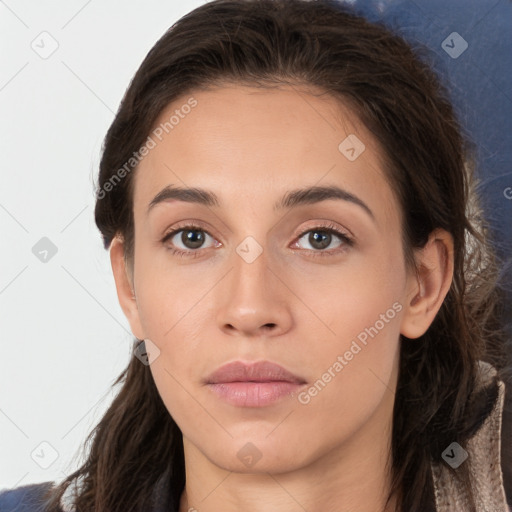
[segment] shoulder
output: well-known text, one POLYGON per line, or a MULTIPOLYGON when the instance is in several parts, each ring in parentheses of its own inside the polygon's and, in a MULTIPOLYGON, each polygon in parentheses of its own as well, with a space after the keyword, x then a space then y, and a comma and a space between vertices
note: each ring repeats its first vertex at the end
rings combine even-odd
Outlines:
POLYGON ((54 485, 53 482, 42 482, 44 483, 31 484, 9 489, 0 489, 0 512, 44 512, 44 494, 54 485))
MULTIPOLYGON (((468 510, 468 497, 466 491, 461 487, 449 466, 455 469, 462 464, 467 465, 478 511, 491 510, 500 512, 509 510, 506 500, 501 463, 501 432, 505 387, 503 381, 496 380, 498 394, 492 410, 485 419, 474 436, 467 441, 465 449, 455 442, 448 446, 443 453, 443 460, 431 463, 436 505, 436 511, 441 512, 460 512, 468 510)), ((488 388, 493 384, 497 375, 495 368, 485 362, 479 361, 476 391, 488 388)))

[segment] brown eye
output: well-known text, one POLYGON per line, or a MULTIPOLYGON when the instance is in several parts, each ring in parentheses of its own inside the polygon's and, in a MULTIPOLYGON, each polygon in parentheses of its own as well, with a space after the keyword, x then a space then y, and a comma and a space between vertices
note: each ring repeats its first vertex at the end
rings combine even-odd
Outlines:
POLYGON ((348 236, 333 228, 328 228, 318 227, 304 232, 298 239, 297 244, 298 246, 301 239, 308 235, 307 240, 311 247, 311 249, 304 247, 303 248, 319 252, 329 252, 323 250, 330 246, 337 238, 339 242, 333 247, 330 249, 337 249, 346 245, 352 245, 352 241, 348 236))
POLYGON ((182 230, 181 238, 181 242, 188 248, 192 249, 196 249, 200 247, 204 242, 205 238, 204 233, 200 230, 182 230))
POLYGON ((332 234, 328 232, 324 231, 311 231, 308 238, 308 242, 316 249, 324 249, 330 245, 332 238, 332 234))
POLYGON ((197 249, 208 248, 203 246, 208 238, 214 240, 212 236, 208 234, 205 230, 198 226, 189 225, 191 226, 183 226, 173 230, 164 237, 162 241, 168 248, 172 252, 181 255, 185 255, 198 252, 197 249))

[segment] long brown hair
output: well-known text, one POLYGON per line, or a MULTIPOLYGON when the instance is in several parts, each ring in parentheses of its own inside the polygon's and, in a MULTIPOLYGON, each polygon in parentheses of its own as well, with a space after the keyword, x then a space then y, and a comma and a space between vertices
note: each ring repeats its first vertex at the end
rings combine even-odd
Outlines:
MULTIPOLYGON (((430 465, 455 438, 463 447, 489 413, 497 394, 497 385, 483 404, 475 396, 478 360, 487 360, 499 370, 504 366, 495 260, 483 219, 472 219, 470 206, 472 148, 463 136, 447 94, 426 59, 419 57, 401 37, 354 14, 349 7, 330 1, 286 0, 214 0, 192 11, 174 24, 152 48, 133 78, 105 138, 99 174, 95 218, 107 250, 115 234, 124 238, 126 261, 133 263, 134 228, 133 209, 133 179, 137 164, 132 157, 146 141, 160 112, 177 98, 209 86, 230 83, 269 87, 281 84, 312 85, 350 107, 379 141, 385 156, 383 167, 403 210, 403 246, 407 263, 414 265, 413 250, 423 246, 433 229, 443 228, 453 235, 455 267, 452 286, 433 324, 420 340, 401 339, 399 376, 395 399, 392 439, 392 493, 398 494, 400 511, 423 512, 432 504, 433 486, 430 465)), ((145 511, 158 478, 169 471, 172 497, 177 505, 185 483, 182 436, 180 430, 164 406, 148 368, 134 357, 115 383, 122 386, 112 404, 88 438, 88 451, 84 464, 52 491, 49 510, 58 510, 57 503, 67 486, 78 477, 82 486, 76 499, 77 511, 145 511)), ((463 465, 455 474, 463 487, 470 488, 470 478, 463 465)))

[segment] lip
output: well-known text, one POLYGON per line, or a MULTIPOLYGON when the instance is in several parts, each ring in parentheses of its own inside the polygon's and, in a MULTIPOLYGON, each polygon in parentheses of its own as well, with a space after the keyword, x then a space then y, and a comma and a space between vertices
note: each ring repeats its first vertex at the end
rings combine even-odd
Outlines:
POLYGON ((243 407, 260 407, 269 405, 295 392, 307 382, 302 377, 295 375, 281 366, 269 361, 262 361, 254 363, 245 363, 241 361, 235 361, 222 366, 207 377, 205 383, 218 397, 233 405, 243 407))

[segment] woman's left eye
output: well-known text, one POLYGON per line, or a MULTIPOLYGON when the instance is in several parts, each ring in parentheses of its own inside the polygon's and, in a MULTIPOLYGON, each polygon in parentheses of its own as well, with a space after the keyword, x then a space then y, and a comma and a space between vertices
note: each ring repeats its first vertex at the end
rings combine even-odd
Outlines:
POLYGON ((315 255, 325 256, 333 253, 333 250, 329 251, 323 250, 329 247, 336 238, 339 240, 338 244, 334 247, 330 247, 337 253, 339 249, 343 250, 346 246, 353 246, 353 240, 346 234, 340 231, 334 226, 323 227, 323 225, 315 228, 307 230, 300 235, 295 245, 300 247, 299 241, 309 234, 306 240, 307 242, 312 248, 305 248, 310 251, 314 251, 315 255))
MULTIPOLYGON (((176 228, 164 236, 162 241, 173 254, 181 256, 197 257, 200 253, 197 249, 209 248, 203 246, 208 237, 214 241, 216 241, 212 236, 199 226, 191 225, 176 228), (171 246, 167 246, 167 241, 171 241, 171 246), (182 246, 178 246, 181 242, 182 246)), ((303 232, 298 238, 294 245, 295 248, 301 248, 299 241, 309 234, 307 241, 312 248, 305 248, 316 255, 328 256, 334 252, 323 250, 329 247, 336 238, 339 240, 338 245, 333 248, 337 253, 340 246, 342 251, 347 246, 353 246, 353 240, 346 234, 342 232, 333 225, 327 226, 319 226, 303 232)))

